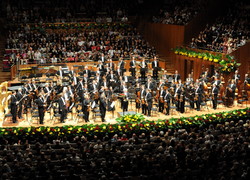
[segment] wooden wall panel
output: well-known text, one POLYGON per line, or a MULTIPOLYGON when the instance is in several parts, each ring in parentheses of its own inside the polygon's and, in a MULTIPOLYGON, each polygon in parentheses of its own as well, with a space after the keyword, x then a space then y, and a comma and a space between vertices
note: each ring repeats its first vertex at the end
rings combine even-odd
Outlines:
POLYGON ((173 51, 172 53, 171 49, 182 45, 184 41, 184 35, 185 27, 183 26, 176 25, 172 25, 156 23, 146 23, 144 27, 144 35, 146 40, 157 49, 160 53, 161 54, 168 57, 172 57, 173 55, 173 51))
POLYGON ((239 72, 241 76, 241 80, 243 81, 244 80, 244 76, 246 73, 250 73, 250 42, 247 43, 247 44, 241 47, 237 50, 232 53, 231 55, 233 55, 237 61, 237 62, 241 63, 241 66, 239 68, 239 72))

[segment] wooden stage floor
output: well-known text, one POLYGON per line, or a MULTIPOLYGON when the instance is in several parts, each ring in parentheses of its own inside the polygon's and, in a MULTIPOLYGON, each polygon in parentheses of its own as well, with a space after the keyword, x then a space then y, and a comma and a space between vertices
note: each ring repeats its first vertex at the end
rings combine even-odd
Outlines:
MULTIPOLYGON (((60 123, 60 120, 54 118, 50 118, 50 113, 46 112, 45 115, 45 120, 43 125, 39 125, 39 118, 34 118, 32 119, 30 114, 29 112, 27 117, 25 113, 24 115, 24 119, 22 119, 18 120, 18 123, 13 124, 11 118, 8 118, 8 117, 4 119, 4 113, 0 114, 0 127, 26 127, 35 126, 33 127, 42 126, 49 126, 54 127, 52 126, 77 125, 81 125, 86 124, 86 122, 80 117, 77 121, 76 116, 76 114, 72 113, 68 113, 68 119, 65 120, 65 123, 60 123)), ((223 105, 219 105, 217 109, 215 110, 211 108, 211 106, 210 102, 208 102, 208 106, 205 106, 199 111, 187 109, 185 113, 181 114, 176 111, 171 112, 171 115, 166 115, 162 113, 158 112, 152 112, 150 117, 145 116, 147 120, 169 119, 173 117, 173 118, 188 117, 199 115, 229 111, 237 109, 243 109, 250 106, 247 104, 237 104, 235 100, 234 106, 229 108, 228 108, 223 105)), ((120 108, 120 102, 116 100, 116 110, 113 116, 111 112, 107 112, 106 115, 106 122, 103 123, 108 123, 112 124, 116 123, 116 119, 118 116, 118 112, 122 113, 122 110, 120 108)), ((88 124, 101 124, 104 122, 102 122, 100 117, 93 118, 92 113, 91 111, 90 116, 90 122, 88 122, 88 124)), ((129 111, 135 111, 135 103, 133 102, 129 104, 128 112, 129 111)), ((140 112, 141 114, 141 110, 140 108, 140 112)))

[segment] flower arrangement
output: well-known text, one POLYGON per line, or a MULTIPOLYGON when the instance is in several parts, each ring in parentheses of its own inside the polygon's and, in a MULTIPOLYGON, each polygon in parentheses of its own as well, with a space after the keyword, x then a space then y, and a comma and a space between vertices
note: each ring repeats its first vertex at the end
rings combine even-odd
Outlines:
POLYGON ((174 53, 178 55, 181 55, 193 58, 197 58, 212 62, 218 63, 221 65, 220 69, 221 73, 229 73, 235 71, 241 64, 236 62, 236 61, 233 56, 227 55, 226 55, 224 60, 223 57, 222 53, 217 53, 213 54, 208 52, 200 52, 196 50, 190 49, 183 47, 178 47, 174 49, 174 53))
POLYGON ((51 127, 43 127, 45 126, 37 127, 26 127, 0 128, 0 137, 8 137, 12 138, 16 136, 19 137, 36 137, 47 136, 53 138, 62 137, 66 136, 69 137, 82 136, 80 135, 88 136, 111 133, 117 133, 154 131, 166 130, 169 128, 184 128, 190 126, 198 125, 199 126, 204 124, 225 122, 228 120, 250 118, 250 108, 242 109, 224 112, 203 115, 190 117, 172 118, 164 120, 160 120, 154 121, 144 120, 144 117, 138 116, 139 120, 141 117, 141 121, 134 122, 132 121, 126 123, 106 124, 87 124, 80 126, 73 126, 51 127))
POLYGON ((145 120, 145 118, 142 114, 138 113, 136 114, 127 114, 120 117, 116 119, 117 122, 122 123, 130 123, 141 122, 145 120))

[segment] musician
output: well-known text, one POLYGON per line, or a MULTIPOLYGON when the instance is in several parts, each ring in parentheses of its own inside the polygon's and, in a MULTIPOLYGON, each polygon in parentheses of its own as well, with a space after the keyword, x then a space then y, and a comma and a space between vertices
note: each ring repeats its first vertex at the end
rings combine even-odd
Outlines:
POLYGON ((39 94, 38 97, 39 98, 35 100, 35 102, 38 106, 39 117, 40 123, 41 124, 45 123, 44 122, 45 108, 45 101, 41 94, 39 94))
POLYGON ((181 84, 177 84, 176 87, 174 96, 175 100, 175 104, 177 108, 177 111, 180 111, 180 101, 181 89, 181 87, 182 89, 181 84))
POLYGON ((137 97, 136 98, 136 111, 138 108, 138 112, 140 108, 140 100, 141 102, 140 98, 141 100, 140 95, 141 95, 140 92, 141 94, 140 89, 141 89, 140 85, 141 87, 140 83, 137 83, 136 85, 135 92, 137 97))
POLYGON ((159 99, 158 103, 159 107, 159 112, 163 112, 164 108, 164 98, 166 94, 166 91, 164 90, 164 86, 161 86, 160 90, 159 91, 159 99))
POLYGON ((156 79, 158 79, 159 64, 159 63, 156 56, 154 56, 154 60, 152 62, 153 73, 153 77, 156 79))
POLYGON ((217 84, 213 84, 212 91, 211 90, 212 95, 212 99, 213 109, 217 109, 217 101, 219 90, 217 86, 215 85, 217 84))
POLYGON ((24 94, 28 95, 29 93, 29 89, 28 84, 24 84, 24 86, 22 92, 24 94))
POLYGON ((109 87, 110 86, 108 81, 107 80, 106 76, 105 77, 104 75, 103 80, 101 84, 101 86, 105 87, 103 88, 105 89, 109 87))
POLYGON ((152 107, 153 97, 150 89, 146 89, 145 102, 146 102, 147 112, 148 110, 147 114, 150 118, 151 115, 151 111, 152 107))
POLYGON ((131 62, 130 60, 130 71, 132 76, 135 77, 136 72, 135 74, 136 63, 135 58, 133 55, 131 62))
POLYGON ((146 88, 151 90, 151 92, 154 88, 154 85, 151 79, 149 77, 147 80, 147 83, 145 84, 146 88))
POLYGON ((87 74, 84 74, 83 77, 83 84, 88 84, 89 82, 89 78, 87 74))
POLYGON ((12 117, 12 121, 13 123, 17 123, 17 109, 18 101, 16 95, 16 91, 12 91, 12 94, 8 99, 10 98, 10 105, 12 117))
POLYGON ((215 70, 215 75, 214 73, 213 78, 217 77, 218 80, 220 76, 220 75, 218 70, 215 70))
POLYGON ((167 88, 166 91, 164 98, 164 103, 166 110, 166 115, 169 115, 170 109, 171 95, 169 91, 168 90, 167 88))
POLYGON ((143 79, 147 78, 146 77, 147 68, 148 66, 146 62, 144 57, 143 56, 142 61, 140 65, 141 69, 140 70, 142 80, 143 79))
POLYGON ((100 91, 99 90, 99 85, 95 79, 91 82, 93 83, 89 85, 89 91, 93 93, 94 92, 100 91))
POLYGON ((245 85, 250 84, 250 79, 249 74, 245 74, 244 86, 245 85))
POLYGON ((59 105, 59 112, 61 115, 60 119, 61 123, 64 123, 67 115, 67 111, 66 100, 64 99, 64 95, 61 93, 59 96, 61 97, 58 99, 59 105))
POLYGON ((185 91, 184 87, 181 87, 181 89, 179 101, 179 109, 180 113, 184 113, 185 111, 185 91))
POLYGON ((74 67, 72 66, 71 65, 69 72, 69 76, 72 77, 74 76, 72 75, 75 75, 74 67))
POLYGON ((230 84, 228 86, 230 93, 231 91, 231 96, 234 101, 235 98, 235 92, 237 87, 236 86, 235 81, 236 80, 232 79, 230 84))
POLYGON ((196 104, 197 111, 200 111, 200 107, 202 100, 202 92, 201 88, 197 83, 195 86, 195 90, 194 94, 195 92, 195 96, 194 100, 196 104))
POLYGON ((119 76, 123 76, 125 71, 126 71, 125 66, 125 61, 124 63, 122 56, 119 60, 118 67, 117 68, 117 72, 119 76))
POLYGON ((83 71, 84 76, 85 74, 87 75, 83 77, 85 77, 90 78, 91 76, 91 72, 88 68, 88 66, 85 66, 83 71))
POLYGON ((214 81, 211 83, 214 84, 217 86, 218 89, 220 86, 221 82, 222 81, 218 79, 216 75, 214 78, 214 81))
POLYGON ((108 64, 107 64, 109 69, 113 71, 115 70, 115 66, 114 63, 113 63, 111 58, 110 57, 108 64))
POLYGON ((56 74, 58 76, 62 79, 64 74, 64 73, 61 66, 59 66, 59 69, 56 74))
POLYGON ((100 98, 100 102, 99 106, 101 115, 102 122, 105 122, 105 119, 107 107, 107 103, 104 91, 102 94, 101 92, 100 98))
POLYGON ((101 53, 100 61, 103 63, 107 60, 104 54, 105 53, 101 53))
POLYGON ((97 67, 97 71, 96 72, 100 71, 99 72, 101 76, 102 76, 105 70, 105 69, 104 65, 102 61, 98 61, 97 67))
POLYGON ((109 84, 110 87, 111 85, 114 89, 115 84, 117 80, 117 78, 113 71, 110 71, 110 73, 107 77, 107 80, 109 84))
POLYGON ((194 80, 193 79, 191 75, 192 74, 188 74, 188 77, 186 79, 186 85, 188 86, 192 83, 193 83, 194 80))
POLYGON ((123 97, 121 102, 122 106, 123 112, 128 111, 128 106, 129 96, 128 89, 124 89, 124 93, 123 91, 124 95, 124 97, 123 97))
POLYGON ((23 105, 23 99, 22 99, 24 95, 23 96, 22 89, 23 88, 19 88, 17 94, 16 92, 17 101, 19 102, 17 106, 18 106, 18 110, 17 115, 18 113, 18 118, 20 119, 24 118, 22 117, 23 105))
POLYGON ((240 79, 240 73, 239 75, 238 70, 236 70, 232 78, 235 82, 235 83, 237 86, 240 79))
POLYGON ((76 87, 78 83, 79 79, 76 77, 76 73, 74 72, 71 77, 71 79, 72 85, 76 87))
POLYGON ((173 79, 176 84, 181 77, 180 76, 180 73, 179 75, 177 70, 176 69, 174 76, 173 74, 173 79))
POLYGON ((141 97, 140 97, 142 105, 142 114, 146 115, 147 111, 147 107, 145 103, 146 90, 144 85, 142 85, 141 88, 141 94, 140 92, 141 97))
POLYGON ((83 102, 83 106, 84 118, 86 122, 89 122, 89 116, 90 112, 89 114, 90 111, 91 106, 90 108, 91 104, 91 103, 89 95, 86 95, 83 102))

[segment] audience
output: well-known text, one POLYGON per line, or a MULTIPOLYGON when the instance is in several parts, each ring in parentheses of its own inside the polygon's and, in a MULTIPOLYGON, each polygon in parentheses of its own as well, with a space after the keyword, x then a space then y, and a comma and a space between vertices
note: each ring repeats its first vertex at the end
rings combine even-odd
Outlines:
POLYGON ((98 61, 102 53, 109 58, 117 59, 120 57, 129 58, 131 53, 141 56, 153 57, 156 53, 155 48, 150 46, 141 36, 131 24, 127 24, 113 25, 111 23, 109 27, 102 26, 101 28, 89 29, 84 28, 80 29, 42 30, 43 31, 35 30, 31 30, 28 24, 24 29, 19 28, 14 31, 9 31, 9 35, 7 40, 6 49, 18 49, 18 52, 10 52, 11 59, 15 61, 16 54, 19 53, 21 59, 29 59, 31 62, 46 63, 52 62, 53 58, 57 58, 57 62, 82 61, 91 60, 98 61))
POLYGON ((202 11, 207 3, 207 0, 181 0, 173 0, 165 2, 165 6, 161 9, 160 8, 158 15, 152 17, 152 21, 155 23, 172 24, 181 25, 185 25, 189 23, 198 13, 198 12, 202 11))
POLYGON ((114 179, 126 179, 131 178, 150 179, 154 178, 161 179, 249 179, 250 175, 250 141, 249 137, 250 133, 250 120, 232 120, 229 122, 206 125, 184 129, 170 129, 165 131, 145 132, 136 133, 128 132, 125 134, 109 134, 101 136, 63 137, 56 140, 49 137, 43 136, 37 138, 31 137, 16 137, 8 138, 2 137, 0 149, 1 159, 1 172, 3 179, 8 178, 28 178, 51 179, 59 178, 114 179))
POLYGON ((204 49, 212 51, 221 52, 228 54, 242 46, 245 45, 248 40, 250 35, 249 32, 249 26, 250 28, 249 19, 250 9, 246 7, 248 3, 249 6, 249 2, 245 1, 230 1, 231 7, 227 14, 221 17, 217 18, 216 22, 212 25, 207 25, 205 29, 201 31, 197 38, 193 38, 190 44, 190 48, 195 48, 204 49))

